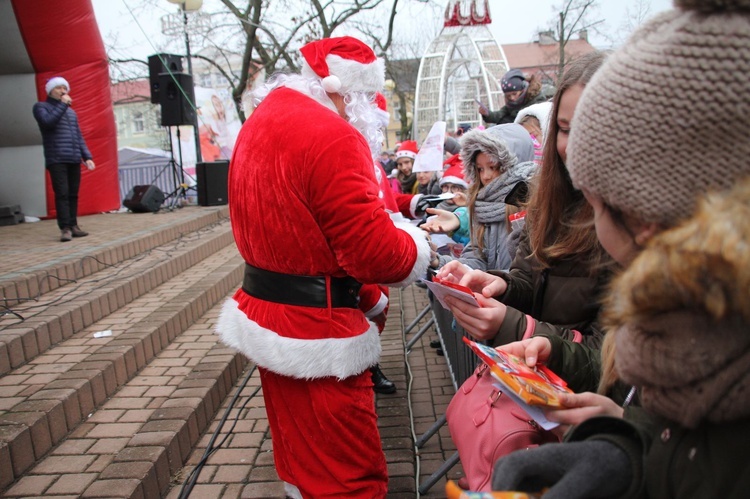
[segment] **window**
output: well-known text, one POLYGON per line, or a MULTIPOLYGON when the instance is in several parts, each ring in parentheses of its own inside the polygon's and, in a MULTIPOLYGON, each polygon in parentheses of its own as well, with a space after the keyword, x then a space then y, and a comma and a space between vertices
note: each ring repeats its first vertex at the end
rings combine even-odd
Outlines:
POLYGON ((139 112, 133 112, 133 129, 134 133, 144 133, 145 129, 145 126, 143 113, 139 112))
POLYGON ((400 115, 401 103, 400 99, 397 98, 392 101, 392 115, 394 120, 396 121, 400 121, 400 115))
POLYGON ((212 87, 212 74, 209 72, 200 75, 200 86, 210 88, 212 87))

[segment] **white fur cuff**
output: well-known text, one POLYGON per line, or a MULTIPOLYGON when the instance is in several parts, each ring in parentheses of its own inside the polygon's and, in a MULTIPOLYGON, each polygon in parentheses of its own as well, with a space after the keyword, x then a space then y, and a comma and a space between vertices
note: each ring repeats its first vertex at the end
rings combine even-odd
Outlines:
POLYGON ((426 232, 410 223, 393 223, 396 227, 408 233, 413 239, 417 248, 417 257, 411 272, 407 278, 399 283, 388 285, 394 287, 405 287, 425 277, 430 263, 431 251, 426 232))
POLYGON ((285 337, 261 326, 247 317, 239 308, 236 299, 227 299, 223 306, 215 329, 225 344, 241 352, 258 365, 281 375, 302 379, 312 379, 332 376, 342 379, 361 373, 378 362, 381 354, 381 346, 377 326, 369 322, 369 328, 361 334, 347 338, 331 338, 307 340, 285 337))

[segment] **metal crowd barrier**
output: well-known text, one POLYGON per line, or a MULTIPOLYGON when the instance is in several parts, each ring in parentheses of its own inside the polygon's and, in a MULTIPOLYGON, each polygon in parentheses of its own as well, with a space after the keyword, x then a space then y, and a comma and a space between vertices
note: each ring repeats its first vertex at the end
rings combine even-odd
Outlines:
MULTIPOLYGON (((423 309, 405 330, 407 334, 429 313, 433 316, 426 322, 408 342, 406 346, 408 351, 420 339, 422 335, 434 325, 438 335, 455 390, 467 379, 472 375, 479 361, 475 354, 464 344, 461 337, 468 336, 462 328, 454 320, 452 314, 439 303, 430 292, 426 291, 431 303, 423 309)), ((455 452, 429 477, 419 485, 419 493, 424 494, 442 478, 459 460, 458 452, 455 452)), ((447 422, 444 414, 416 441, 417 448, 421 448, 447 422)))

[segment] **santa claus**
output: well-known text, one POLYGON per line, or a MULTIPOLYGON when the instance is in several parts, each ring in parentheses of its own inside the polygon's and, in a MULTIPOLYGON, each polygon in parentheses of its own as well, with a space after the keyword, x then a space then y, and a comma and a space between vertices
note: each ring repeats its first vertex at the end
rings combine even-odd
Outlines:
POLYGON ((432 253, 425 233, 410 224, 392 222, 379 195, 371 151, 377 151, 383 138, 373 98, 384 82, 384 66, 371 49, 355 38, 343 37, 315 41, 303 46, 301 75, 276 75, 255 95, 258 105, 239 133, 231 164, 229 178, 229 206, 235 241, 247 265, 243 285, 224 306, 217 329, 225 343, 241 351, 258 365, 273 443, 276 468, 289 497, 386 497, 387 471, 377 427, 369 367, 377 364, 381 351, 377 328, 358 307, 358 294, 361 284, 407 285, 425 275, 432 253))

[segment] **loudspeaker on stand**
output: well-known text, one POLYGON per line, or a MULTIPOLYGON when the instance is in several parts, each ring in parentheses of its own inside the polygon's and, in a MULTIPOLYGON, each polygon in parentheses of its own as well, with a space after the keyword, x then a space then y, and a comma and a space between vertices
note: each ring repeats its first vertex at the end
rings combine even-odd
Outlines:
POLYGON ((150 97, 151 104, 160 104, 160 91, 161 85, 159 81, 159 75, 163 73, 182 73, 182 57, 174 54, 161 53, 152 55, 148 57, 149 75, 150 97))
POLYGON ((171 126, 194 125, 196 116, 194 105, 195 101, 194 93, 193 80, 191 75, 186 73, 163 73, 159 75, 161 114, 161 122, 162 126, 171 126))

